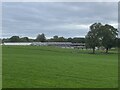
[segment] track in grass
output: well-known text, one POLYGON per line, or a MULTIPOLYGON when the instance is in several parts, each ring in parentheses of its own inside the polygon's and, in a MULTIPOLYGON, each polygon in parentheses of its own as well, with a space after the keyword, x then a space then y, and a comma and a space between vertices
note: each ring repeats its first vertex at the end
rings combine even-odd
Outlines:
POLYGON ((113 88, 119 86, 117 85, 118 77, 118 62, 117 55, 116 53, 110 54, 95 54, 81 53, 87 51, 81 51, 70 49, 64 49, 53 47, 48 47, 28 46, 3 46, 3 88, 11 88, 9 87, 16 88, 29 88, 27 87, 36 88, 44 88, 42 87, 49 88, 76 88, 95 88, 93 87, 100 88, 98 87, 105 88, 113 88))

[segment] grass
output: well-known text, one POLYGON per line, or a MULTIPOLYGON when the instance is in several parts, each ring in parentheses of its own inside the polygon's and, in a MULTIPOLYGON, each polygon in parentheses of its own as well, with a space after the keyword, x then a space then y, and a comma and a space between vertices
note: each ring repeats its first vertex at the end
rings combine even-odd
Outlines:
POLYGON ((0 89, 2 89, 2 46, 0 44, 0 89))
POLYGON ((50 47, 30 46, 3 46, 3 88, 53 88, 113 88, 118 87, 118 58, 117 54, 112 52, 111 54, 106 54, 100 53, 96 54, 92 54, 86 53, 89 51, 83 50, 63 49, 62 48, 50 47))

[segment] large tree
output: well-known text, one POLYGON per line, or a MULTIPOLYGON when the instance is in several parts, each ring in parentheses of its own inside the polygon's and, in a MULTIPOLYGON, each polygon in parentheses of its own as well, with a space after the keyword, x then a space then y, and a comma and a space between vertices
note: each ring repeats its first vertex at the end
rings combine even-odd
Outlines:
POLYGON ((112 26, 107 24, 101 27, 100 28, 99 33, 99 37, 101 41, 102 46, 104 46, 106 50, 106 53, 108 53, 108 50, 114 46, 115 46, 115 42, 118 34, 118 30, 112 26))
POLYGON ((103 25, 100 23, 94 23, 94 24, 90 26, 90 30, 86 36, 86 47, 92 48, 93 49, 93 53, 95 53, 95 47, 97 47, 101 46, 105 47, 106 51, 107 54, 108 52, 108 50, 114 46, 115 46, 117 40, 116 39, 118 34, 118 30, 112 26, 107 24, 103 25))
POLYGON ((101 23, 95 23, 90 26, 90 30, 87 34, 85 38, 86 38, 86 46, 93 49, 93 53, 95 53, 95 47, 99 46, 100 45, 99 40, 99 35, 98 31, 102 25, 101 23))

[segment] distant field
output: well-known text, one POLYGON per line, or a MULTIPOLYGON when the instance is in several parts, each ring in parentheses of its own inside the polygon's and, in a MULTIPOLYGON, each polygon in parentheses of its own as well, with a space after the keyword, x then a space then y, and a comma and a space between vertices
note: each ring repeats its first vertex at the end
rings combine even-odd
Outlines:
POLYGON ((83 50, 65 49, 58 48, 52 47, 29 46, 28 46, 3 46, 3 88, 44 88, 42 87, 49 88, 100 88, 113 88, 118 87, 118 71, 118 56, 115 52, 113 49, 111 54, 106 54, 100 53, 93 55, 95 54, 89 54, 90 51, 83 50))

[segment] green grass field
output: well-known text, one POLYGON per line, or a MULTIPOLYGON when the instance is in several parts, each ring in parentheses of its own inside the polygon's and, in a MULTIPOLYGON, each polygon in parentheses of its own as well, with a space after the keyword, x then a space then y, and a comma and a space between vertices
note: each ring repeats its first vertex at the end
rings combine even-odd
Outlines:
POLYGON ((31 46, 3 46, 3 79, 3 88, 53 88, 113 88, 118 87, 118 55, 113 50, 111 54, 108 54, 98 53, 96 54, 91 54, 87 53, 88 51, 83 50, 65 49, 53 47, 49 47, 31 46))
POLYGON ((0 44, 0 89, 2 89, 2 46, 0 44))

